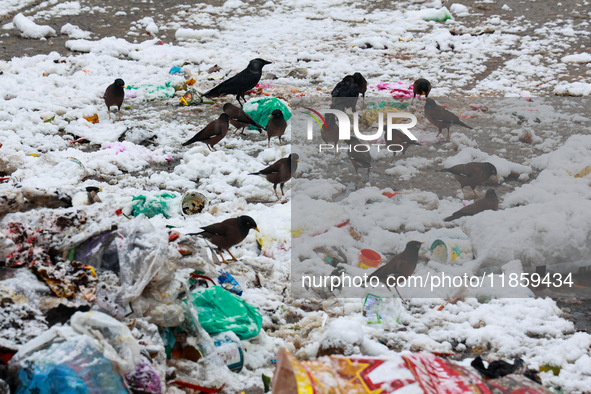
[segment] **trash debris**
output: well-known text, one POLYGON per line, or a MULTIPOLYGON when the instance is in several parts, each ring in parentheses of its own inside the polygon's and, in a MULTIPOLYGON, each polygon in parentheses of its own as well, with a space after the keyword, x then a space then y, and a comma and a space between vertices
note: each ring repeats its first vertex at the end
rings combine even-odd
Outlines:
POLYGON ((132 208, 132 213, 134 217, 142 214, 149 218, 151 218, 157 215, 161 214, 166 218, 170 218, 171 210, 171 200, 177 198, 176 195, 164 192, 153 196, 140 195, 131 197, 134 202, 132 208))
POLYGON ((466 239, 452 238, 445 241, 441 239, 436 239, 431 245, 429 249, 431 253, 431 258, 436 261, 443 264, 451 262, 459 263, 472 259, 472 253, 470 241, 466 239))
POLYGON ((358 264, 360 268, 367 269, 373 269, 377 268, 382 261, 382 258, 380 254, 370 249, 362 249, 359 253, 359 262, 358 264))
POLYGON ((198 311, 199 323, 207 333, 214 335, 229 331, 233 332, 242 340, 252 338, 258 335, 261 329, 262 321, 262 316, 256 308, 247 303, 228 291, 219 286, 214 286, 195 293, 195 304, 194 305, 198 311))
POLYGON ((20 361, 21 370, 18 376, 19 386, 16 394, 35 393, 86 393, 90 392, 101 393, 126 394, 128 393, 120 376, 117 372, 112 362, 105 358, 92 339, 82 334, 69 339, 64 342, 55 343, 47 348, 35 352, 26 358, 20 361))
POLYGON ((171 81, 165 83, 160 85, 150 84, 144 84, 136 86, 126 85, 126 90, 135 90, 143 93, 146 99, 157 99, 170 98, 175 95, 175 89, 172 85, 171 81))
POLYGON ((93 124, 99 123, 99 119, 98 114, 92 114, 94 115, 90 116, 83 117, 85 120, 93 124))
POLYGON ((271 97, 265 97, 261 98, 254 98, 245 103, 243 109, 255 122, 264 127, 266 126, 270 119, 269 117, 274 110, 278 109, 282 111, 286 121, 290 119, 292 115, 286 102, 277 98, 271 97))
POLYGON ((398 322, 402 309, 402 305, 399 299, 395 297, 386 299, 369 293, 366 297, 363 304, 363 314, 368 320, 368 324, 380 324, 383 322, 398 322))
POLYGON ((196 191, 188 191, 182 196, 181 203, 181 212, 186 216, 197 214, 202 212, 207 202, 206 197, 202 194, 196 191))
POLYGON ((144 357, 136 366, 134 371, 125 375, 125 379, 129 387, 133 393, 156 394, 160 394, 162 393, 160 377, 151 365, 144 357))
POLYGON ((220 270, 220 274, 218 277, 218 282, 220 286, 229 291, 239 296, 242 296, 243 292, 242 288, 236 280, 230 273, 220 270))

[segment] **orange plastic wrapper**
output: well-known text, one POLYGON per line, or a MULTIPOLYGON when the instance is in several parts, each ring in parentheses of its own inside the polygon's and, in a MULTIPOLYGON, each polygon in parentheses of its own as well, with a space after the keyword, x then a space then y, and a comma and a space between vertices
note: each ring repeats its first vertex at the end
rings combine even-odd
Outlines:
POLYGON ((397 355, 390 359, 332 356, 302 362, 284 349, 280 349, 277 355, 277 363, 272 382, 272 394, 384 394, 395 393, 402 388, 406 392, 413 392, 431 394, 462 394, 469 393, 478 394, 511 393, 544 394, 552 392, 520 375, 510 375, 501 379, 483 380, 477 371, 429 353, 416 353, 405 355, 397 355))
POLYGON ((99 123, 99 118, 97 114, 94 114, 94 115, 86 117, 83 118, 86 120, 94 124, 99 123))

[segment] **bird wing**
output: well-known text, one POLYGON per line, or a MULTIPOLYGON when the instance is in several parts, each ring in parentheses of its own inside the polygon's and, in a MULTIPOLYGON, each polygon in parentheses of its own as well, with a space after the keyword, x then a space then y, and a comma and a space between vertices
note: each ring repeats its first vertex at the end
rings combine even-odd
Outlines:
POLYGON ((472 172, 468 166, 464 164, 460 164, 443 170, 451 173, 455 175, 470 177, 472 176, 472 172))
POLYGON ((260 171, 256 173, 251 173, 254 175, 266 175, 275 173, 279 173, 282 166, 287 159, 281 159, 276 162, 260 171))
POLYGON ((372 163, 371 155, 367 152, 360 152, 350 151, 349 156, 350 160, 354 161, 361 165, 363 169, 364 168, 372 168, 372 166, 371 161, 372 163))
POLYGON ((217 223, 203 227, 200 228, 204 231, 198 234, 206 238, 210 238, 214 236, 225 236, 227 233, 227 228, 226 223, 228 221, 222 221, 224 222, 217 223))
POLYGON ((449 221, 457 219, 464 216, 471 216, 481 212, 485 210, 494 209, 495 203, 494 199, 483 198, 471 204, 466 206, 455 212, 449 217, 445 218, 444 221, 449 221))
POLYGON ((210 97, 214 97, 227 94, 237 94, 251 89, 256 86, 256 84, 261 76, 246 69, 236 75, 228 79, 204 94, 204 96, 210 97))

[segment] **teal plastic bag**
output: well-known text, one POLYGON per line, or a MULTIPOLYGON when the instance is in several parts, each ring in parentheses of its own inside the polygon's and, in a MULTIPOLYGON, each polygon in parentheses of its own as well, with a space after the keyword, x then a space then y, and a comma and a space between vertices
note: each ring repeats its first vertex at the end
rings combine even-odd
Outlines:
POLYGON ((166 193, 162 193, 151 197, 143 195, 133 196, 132 201, 133 201, 132 212, 133 216, 135 217, 143 213, 146 217, 151 218, 159 214, 163 214, 165 218, 170 218, 170 200, 175 199, 177 195, 166 193))
POLYGON ((261 329, 262 321, 262 317, 258 310, 235 295, 219 286, 214 286, 194 294, 194 305, 198 311, 199 321, 200 325, 211 335, 215 335, 223 332, 232 331, 242 340, 248 339, 257 336, 261 329))
MULTIPOLYGON (((282 111, 286 121, 290 119, 292 115, 288 107, 285 102, 279 99, 271 97, 264 97, 250 100, 243 106, 243 110, 256 122, 265 128, 269 121, 271 113, 276 109, 278 109, 282 111)), ((255 127, 249 126, 250 129, 255 127)))

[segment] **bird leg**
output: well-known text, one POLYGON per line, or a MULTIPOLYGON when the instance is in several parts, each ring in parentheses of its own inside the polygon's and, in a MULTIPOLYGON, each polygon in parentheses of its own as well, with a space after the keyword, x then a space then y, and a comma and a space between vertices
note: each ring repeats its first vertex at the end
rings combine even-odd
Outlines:
POLYGON ((474 194, 475 198, 475 199, 479 197, 477 193, 473 187, 471 187, 472 190, 474 194))
POLYGON ((284 184, 283 182, 280 186, 282 194, 282 196, 286 195, 284 193, 284 184))
POLYGON ((467 199, 464 191, 464 187, 463 185, 461 189, 463 196, 464 200, 465 200, 467 199))
POLYGON ((439 128, 439 132, 437 133, 436 138, 441 134, 442 130, 443 129, 439 128))
POLYGON ((448 140, 450 140, 450 128, 448 128, 447 139, 448 140))
POLYGON ((282 145, 281 136, 279 136, 279 141, 280 147, 282 145))
POLYGON ((268 137, 268 148, 270 148, 270 137, 268 137))
POLYGON ((232 257, 231 261, 238 261, 233 255, 229 249, 227 250, 228 252, 232 257))
POLYGON ((118 109, 119 119, 120 122, 121 120, 121 114, 120 109, 118 109))
POLYGON ((278 199, 279 201, 280 199, 276 190, 276 185, 275 183, 273 187, 274 191, 274 192, 276 196, 278 199))
POLYGON ((396 153, 393 153, 392 157, 390 161, 390 165, 392 163, 396 155, 396 153))
POLYGON ((111 116, 110 109, 109 107, 108 110, 109 120, 111 120, 111 116))
POLYGON ((228 261, 224 260, 226 259, 224 258, 222 253, 221 250, 218 250, 218 252, 221 258, 224 263, 229 264, 228 261))

